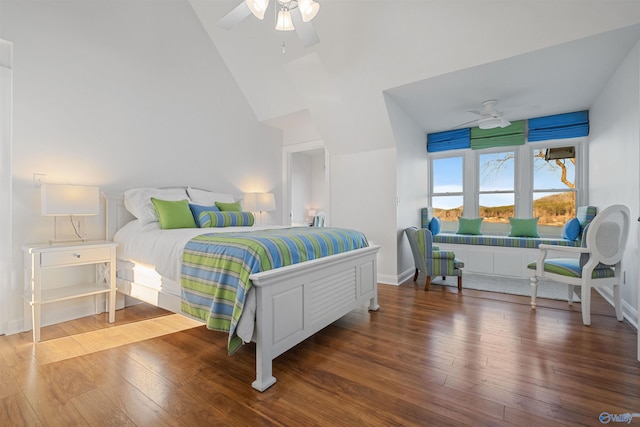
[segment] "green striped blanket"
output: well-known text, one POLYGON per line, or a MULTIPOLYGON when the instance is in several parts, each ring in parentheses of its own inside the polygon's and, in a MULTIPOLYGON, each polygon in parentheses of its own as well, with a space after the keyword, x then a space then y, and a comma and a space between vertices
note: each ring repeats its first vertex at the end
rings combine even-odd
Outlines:
POLYGON ((242 340, 234 333, 244 307, 246 295, 251 286, 249 278, 251 274, 319 258, 368 246, 367 240, 363 234, 354 230, 331 228, 297 227, 258 231, 204 234, 191 239, 184 248, 181 274, 182 296, 182 312, 205 321, 209 329, 229 332, 228 347, 229 354, 233 354, 242 345, 242 340))

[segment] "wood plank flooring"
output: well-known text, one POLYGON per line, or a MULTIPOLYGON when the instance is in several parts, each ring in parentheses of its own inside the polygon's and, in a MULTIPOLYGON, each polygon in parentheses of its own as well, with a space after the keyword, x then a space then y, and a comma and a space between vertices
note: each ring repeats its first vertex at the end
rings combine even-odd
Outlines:
MULTIPOLYGON (((594 291, 591 327, 581 324, 580 305, 540 299, 537 311, 529 310, 529 298, 463 289, 459 295, 454 288, 433 285, 428 293, 410 282, 399 287, 379 285, 380 312, 370 313, 363 307, 351 313, 275 360, 273 370, 278 382, 262 394, 250 387, 254 377, 254 345, 247 345, 232 357, 226 354, 226 334, 209 331, 191 320, 144 304, 117 311, 115 324, 107 324, 105 314, 42 328, 42 343, 32 344, 30 332, 0 337, 0 426, 135 426, 274 425, 278 426, 497 425, 533 426, 576 425, 600 426, 599 414, 640 413, 640 364, 636 359, 636 330, 626 322, 616 322, 614 310, 594 291)), ((640 424, 640 418, 633 418, 631 424, 640 424)))

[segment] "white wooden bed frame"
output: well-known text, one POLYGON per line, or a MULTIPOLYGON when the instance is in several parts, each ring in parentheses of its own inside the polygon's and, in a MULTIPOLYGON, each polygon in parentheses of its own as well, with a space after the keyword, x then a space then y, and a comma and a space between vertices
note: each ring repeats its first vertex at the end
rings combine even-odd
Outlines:
MULTIPOLYGON (((256 344, 256 380, 252 383, 252 387, 262 392, 275 383, 276 379, 272 374, 272 363, 273 359, 353 310, 368 303, 368 309, 374 311, 379 309, 377 298, 377 255, 379 245, 364 248, 251 275, 250 278, 255 288, 257 301, 254 340, 256 344)), ((179 314, 180 297, 164 293, 137 283, 131 283, 130 287, 119 287, 118 291, 179 314)), ((122 195, 106 195, 106 238, 111 241, 115 232, 133 218, 124 206, 122 195)))

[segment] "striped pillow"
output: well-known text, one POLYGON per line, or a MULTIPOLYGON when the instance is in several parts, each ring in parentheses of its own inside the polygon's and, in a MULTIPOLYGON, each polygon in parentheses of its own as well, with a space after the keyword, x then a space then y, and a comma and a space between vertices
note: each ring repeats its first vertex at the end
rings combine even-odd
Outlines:
POLYGON ((199 225, 203 228, 210 227, 246 226, 252 226, 254 223, 254 215, 250 212, 216 211, 205 211, 200 213, 198 220, 199 225))

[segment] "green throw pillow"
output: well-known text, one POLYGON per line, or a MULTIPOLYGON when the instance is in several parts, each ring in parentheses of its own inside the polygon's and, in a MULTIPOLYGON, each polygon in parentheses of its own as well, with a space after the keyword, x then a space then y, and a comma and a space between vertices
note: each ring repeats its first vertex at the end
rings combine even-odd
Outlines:
POLYGON ((539 218, 521 219, 509 217, 509 221, 511 225, 511 229, 508 237, 528 237, 539 238, 538 229, 538 222, 539 218))
POLYGON ((480 230, 482 224, 483 218, 469 218, 459 217, 458 220, 459 224, 458 225, 458 229, 457 234, 480 235, 482 234, 480 230))
POLYGON ((151 200, 158 215, 160 224, 162 229, 191 228, 196 228, 196 224, 189 206, 188 200, 174 201, 169 201, 157 199, 152 197, 151 200))
POLYGON ((241 206, 239 201, 235 202, 228 203, 222 202, 215 202, 215 205, 221 210, 219 211, 224 211, 241 212, 242 210, 241 206))

